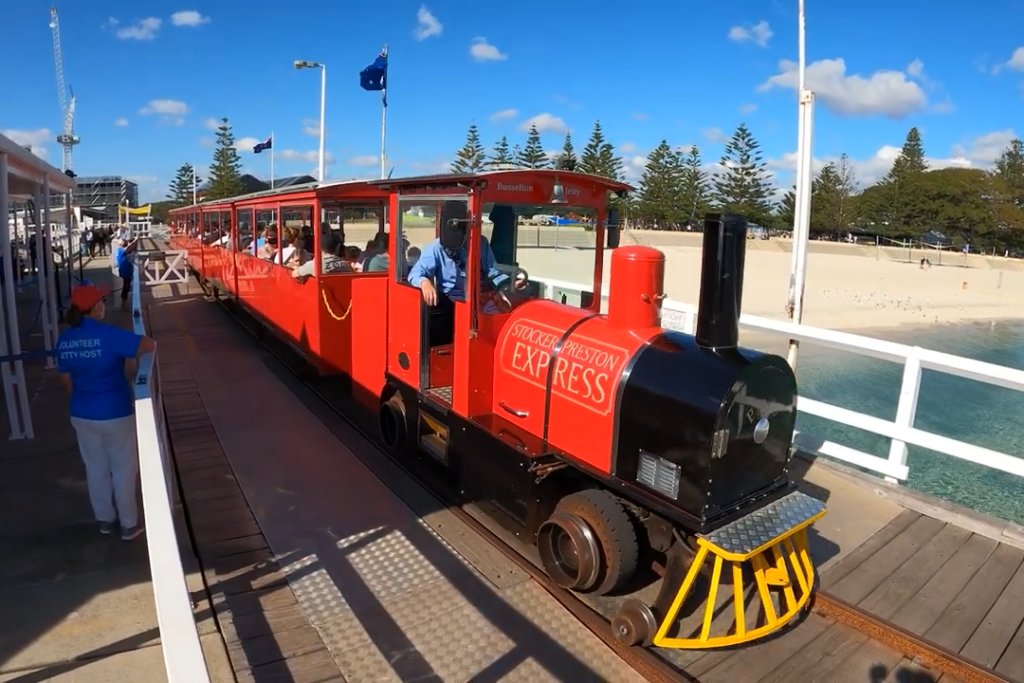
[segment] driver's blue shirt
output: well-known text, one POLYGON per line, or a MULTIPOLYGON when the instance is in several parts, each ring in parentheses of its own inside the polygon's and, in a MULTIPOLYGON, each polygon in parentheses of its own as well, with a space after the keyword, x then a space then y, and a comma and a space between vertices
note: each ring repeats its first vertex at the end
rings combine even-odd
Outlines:
MULTIPOLYGON (((465 266, 460 267, 445 251, 438 240, 436 239, 423 249, 420 257, 409 273, 408 280, 410 285, 417 287, 426 279, 433 278, 436 285, 444 295, 455 301, 465 301, 465 266)), ((495 257, 486 238, 481 237, 481 263, 486 274, 497 287, 509 277, 495 268, 495 257)), ((464 246, 459 249, 462 264, 468 263, 468 249, 464 246)))

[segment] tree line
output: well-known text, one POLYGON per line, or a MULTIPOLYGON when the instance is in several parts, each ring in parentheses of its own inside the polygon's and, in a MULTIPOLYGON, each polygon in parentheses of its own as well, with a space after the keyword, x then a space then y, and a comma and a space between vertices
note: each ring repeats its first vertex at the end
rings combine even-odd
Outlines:
MULTIPOLYGON (((929 169, 919 129, 911 127, 901 151, 884 179, 862 189, 847 154, 823 166, 812 178, 810 229, 813 238, 841 239, 851 233, 969 245, 974 249, 1024 250, 1024 150, 1020 139, 1012 140, 990 171, 973 168, 929 169)), ((678 230, 698 226, 701 215, 710 210, 745 214, 752 223, 770 230, 789 231, 794 223, 795 186, 776 201, 777 191, 757 140, 745 124, 740 124, 725 146, 714 173, 707 171, 698 147, 673 147, 664 139, 649 155, 638 189, 626 204, 632 227, 678 230)), ((457 174, 509 168, 551 168, 581 172, 623 180, 624 163, 605 138, 600 122, 596 122, 585 149, 577 156, 570 133, 566 133, 561 151, 550 158, 544 151, 539 131, 532 125, 522 148, 503 135, 488 152, 483 145, 476 124, 470 126, 463 147, 457 152, 449 170, 457 174)))

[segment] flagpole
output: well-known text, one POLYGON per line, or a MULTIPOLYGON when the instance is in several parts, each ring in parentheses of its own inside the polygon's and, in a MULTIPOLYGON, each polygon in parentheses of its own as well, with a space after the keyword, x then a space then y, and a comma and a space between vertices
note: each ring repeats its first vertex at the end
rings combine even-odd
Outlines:
POLYGON ((193 166, 193 181, 192 185, 193 185, 192 191, 193 197, 193 205, 197 205, 197 176, 196 167, 193 166))
POLYGON ((270 137, 271 144, 270 151, 271 151, 270 160, 270 180, 271 190, 275 189, 274 158, 274 135, 273 130, 270 137))
MULTIPOLYGON (((385 179, 386 175, 386 166, 387 162, 386 153, 386 135, 387 113, 387 84, 390 74, 385 75, 384 87, 382 90, 382 109, 381 132, 381 149, 380 153, 381 175, 381 179, 385 179)), ((388 56, 388 47, 385 43, 383 54, 386 60, 388 56)))

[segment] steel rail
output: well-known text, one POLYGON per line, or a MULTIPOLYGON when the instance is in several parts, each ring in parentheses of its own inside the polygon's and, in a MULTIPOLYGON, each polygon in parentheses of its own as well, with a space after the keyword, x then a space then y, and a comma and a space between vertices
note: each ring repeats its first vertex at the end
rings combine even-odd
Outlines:
MULTIPOLYGON (((465 509, 457 496, 441 491, 416 473, 403 461, 379 446, 374 435, 347 415, 344 411, 304 378, 296 363, 307 364, 293 349, 273 336, 265 337, 259 332, 267 326, 244 310, 238 312, 236 303, 229 299, 215 298, 221 307, 247 331, 328 408, 367 441, 377 454, 386 457, 415 482, 447 504, 456 517, 529 576, 632 668, 652 683, 699 680, 646 648, 625 646, 616 640, 612 634, 609 621, 590 607, 573 593, 558 586, 535 564, 518 552, 465 509)), ((860 608, 819 590, 814 596, 811 610, 845 625, 860 633, 889 647, 936 673, 948 674, 966 683, 1014 683, 999 674, 860 608)), ((354 453, 366 465, 373 469, 369 459, 354 453)))
MULTIPOLYGON (((464 502, 455 495, 442 491, 409 468, 407 464, 378 445, 374 436, 347 415, 329 399, 303 378, 303 371, 295 366, 295 361, 305 364, 290 346, 278 342, 272 335, 268 338, 253 330, 252 326, 266 327, 247 313, 241 314, 234 310, 235 304, 229 300, 216 299, 226 311, 289 371, 316 397, 349 427, 356 431, 373 449, 376 455, 384 457, 399 467, 404 474, 433 495, 439 498, 458 519, 537 583, 603 643, 647 681, 651 683, 676 683, 680 681, 697 683, 698 679, 673 665, 648 648, 625 646, 614 637, 608 620, 594 610, 573 593, 557 585, 538 567, 504 541, 463 507, 464 502), (242 314, 254 324, 248 324, 242 319, 242 314)), ((375 463, 353 451, 359 460, 373 471, 375 463)))
POLYGON ((946 648, 926 640, 920 636, 830 594, 820 591, 815 594, 812 610, 847 626, 899 652, 935 673, 949 675, 965 683, 1013 683, 1009 679, 946 648))

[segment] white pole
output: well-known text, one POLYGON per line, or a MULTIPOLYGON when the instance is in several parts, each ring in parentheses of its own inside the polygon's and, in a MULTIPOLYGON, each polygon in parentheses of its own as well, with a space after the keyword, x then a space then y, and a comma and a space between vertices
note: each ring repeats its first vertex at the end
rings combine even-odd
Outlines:
POLYGON ((270 182, 272 191, 275 187, 274 157, 274 135, 273 130, 270 137, 271 144, 270 153, 271 151, 270 160, 270 182))
MULTIPOLYGON (((50 326, 51 342, 47 349, 55 349, 58 337, 58 311, 59 305, 53 257, 53 241, 50 211, 50 192, 49 175, 44 177, 44 203, 42 211, 43 216, 44 242, 44 252, 42 256, 45 270, 48 294, 47 300, 49 305, 50 326)), ((47 369, 53 369, 56 365, 53 357, 48 356, 46 365, 47 369)))
POLYGON ((319 170, 319 175, 318 179, 321 184, 325 181, 325 113, 326 91, 326 66, 320 63, 321 73, 320 114, 319 170))
MULTIPOLYGON (((37 186, 34 198, 33 222, 35 227, 35 236, 37 271, 40 307, 40 318, 45 351, 53 350, 53 338, 50 327, 52 319, 50 315, 50 289, 47 283, 46 250, 44 239, 44 225, 41 207, 48 188, 48 176, 46 176, 43 187, 37 186)), ((54 367, 53 358, 48 356, 45 364, 48 369, 54 367)))
MULTIPOLYGON (((387 112, 387 108, 382 99, 382 112, 381 135, 381 148, 380 152, 381 170, 381 179, 386 178, 386 166, 387 162, 386 151, 386 134, 387 112)), ((386 91, 385 89, 383 97, 386 98, 386 91)))
MULTIPOLYGON (((23 360, 0 360, 0 370, 2 374, 10 424, 10 439, 30 439, 34 437, 28 406, 28 398, 25 383, 23 360), (20 420, 14 394, 15 385, 17 389, 17 399, 21 409, 20 420)), ((6 322, 6 330, 0 330, 0 357, 20 356, 22 352, 20 337, 19 319, 16 304, 15 287, 6 285, 2 290, 7 313, 5 317, 2 312, 4 307, 0 304, 0 323, 6 322), (8 333, 10 337, 9 344, 7 337, 8 333)), ((5 282, 13 282, 13 265, 10 258, 11 242, 11 233, 8 220, 10 204, 8 188, 8 155, 0 152, 0 212, 2 212, 4 225, 0 233, 0 252, 5 256, 2 260, 5 282)))
POLYGON ((197 205, 197 174, 196 167, 192 166, 192 187, 193 201, 193 205, 197 205))
MULTIPOLYGON (((787 312, 791 321, 797 324, 802 322, 803 304, 806 282, 807 254, 810 222, 812 175, 813 93, 806 88, 806 32, 804 0, 799 0, 798 25, 799 47, 798 70, 798 135, 796 188, 790 286, 787 312)), ((799 345, 798 340, 790 340, 788 358, 789 364, 795 369, 799 345)))
MULTIPOLYGON (((386 179, 386 163, 387 165, 386 146, 387 103, 387 80, 385 80, 385 86, 382 92, 381 148, 380 153, 381 175, 381 179, 386 179)), ((384 45, 383 54, 386 60, 388 56, 388 46, 384 45)), ((387 74, 386 79, 390 77, 390 74, 387 74)))

